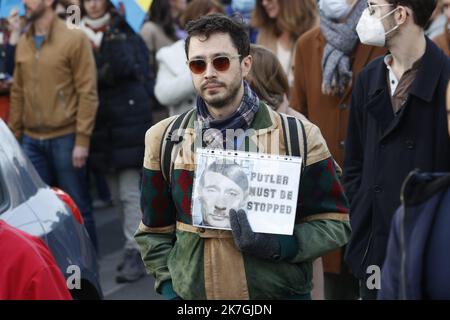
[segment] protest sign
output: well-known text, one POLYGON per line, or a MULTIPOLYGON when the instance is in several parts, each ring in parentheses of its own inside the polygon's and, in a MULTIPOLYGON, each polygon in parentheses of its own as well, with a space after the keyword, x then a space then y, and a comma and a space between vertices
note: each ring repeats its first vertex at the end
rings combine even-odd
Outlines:
POLYGON ((301 169, 301 158, 237 151, 198 149, 196 153, 197 158, 192 199, 192 207, 193 225, 208 228, 230 230, 229 215, 230 209, 238 210, 242 209, 246 211, 249 222, 254 232, 291 235, 294 228, 301 169))

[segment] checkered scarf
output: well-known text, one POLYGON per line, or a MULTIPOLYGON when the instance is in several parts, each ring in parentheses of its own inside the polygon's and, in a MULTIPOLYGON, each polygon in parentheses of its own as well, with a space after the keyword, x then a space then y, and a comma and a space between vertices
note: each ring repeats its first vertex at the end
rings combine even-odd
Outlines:
MULTIPOLYGON (((199 95, 197 98, 197 119, 199 122, 202 129, 203 140, 208 148, 221 148, 225 149, 226 145, 226 130, 235 130, 240 129, 245 131, 249 128, 259 108, 259 97, 250 88, 247 82, 244 80, 244 93, 243 98, 239 107, 228 119, 216 120, 211 116, 203 99, 199 95), (207 130, 209 129, 218 129, 216 130, 207 130)), ((233 142, 234 147, 236 147, 233 142)))
POLYGON ((367 2, 364 0, 359 0, 355 5, 345 23, 339 23, 329 18, 321 11, 320 14, 320 26, 327 43, 323 51, 322 64, 322 93, 326 95, 342 95, 345 91, 347 86, 351 85, 353 75, 350 60, 350 56, 352 52, 357 44, 359 39, 356 30, 357 24, 363 12, 367 7, 367 2))

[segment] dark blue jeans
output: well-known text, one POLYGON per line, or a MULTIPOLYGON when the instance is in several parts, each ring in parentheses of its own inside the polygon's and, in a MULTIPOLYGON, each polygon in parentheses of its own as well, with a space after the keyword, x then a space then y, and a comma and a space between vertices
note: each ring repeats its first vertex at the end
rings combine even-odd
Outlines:
POLYGON ((87 177, 86 166, 79 168, 75 168, 72 164, 72 154, 75 142, 75 134, 71 134, 51 139, 40 140, 34 139, 24 135, 22 141, 22 148, 33 164, 43 181, 50 186, 56 186, 68 193, 76 203, 83 217, 84 223, 93 244, 97 251, 97 238, 94 218, 92 212, 91 201, 87 184, 87 177))

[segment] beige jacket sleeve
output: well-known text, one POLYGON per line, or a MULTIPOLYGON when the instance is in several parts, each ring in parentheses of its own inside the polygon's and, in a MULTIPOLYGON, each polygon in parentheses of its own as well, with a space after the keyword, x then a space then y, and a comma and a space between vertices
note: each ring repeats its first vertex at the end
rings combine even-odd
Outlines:
POLYGON ((96 114, 98 106, 97 83, 97 73, 95 60, 93 55, 93 51, 90 43, 86 36, 81 32, 77 35, 79 38, 72 54, 71 65, 75 89, 78 96, 78 107, 76 125, 76 138, 75 145, 80 146, 89 147, 90 139, 94 127, 96 114))
MULTIPOLYGON (((20 139, 23 133, 23 121, 22 123, 24 105, 23 84, 20 65, 16 61, 13 78, 13 83, 11 88, 10 103, 10 115, 8 124, 12 132, 13 132, 17 139, 20 139)), ((17 58, 17 53, 20 48, 20 43, 19 43, 16 50, 16 56, 17 58)))

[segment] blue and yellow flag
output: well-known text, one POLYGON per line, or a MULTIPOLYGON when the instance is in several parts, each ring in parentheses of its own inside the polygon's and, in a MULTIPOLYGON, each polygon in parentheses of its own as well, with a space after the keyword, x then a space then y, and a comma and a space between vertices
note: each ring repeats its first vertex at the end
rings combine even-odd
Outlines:
POLYGON ((151 6, 153 0, 111 0, 111 1, 120 13, 124 15, 127 22, 132 28, 136 32, 138 33, 145 19, 146 14, 151 6))
POLYGON ((19 12, 20 17, 21 16, 25 15, 25 9, 22 0, 0 0, 0 18, 7 18, 10 14, 12 9, 17 8, 19 12))

